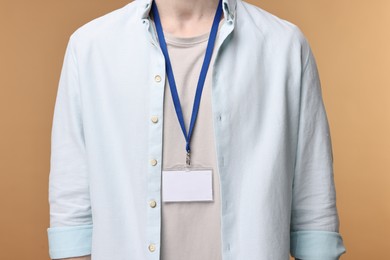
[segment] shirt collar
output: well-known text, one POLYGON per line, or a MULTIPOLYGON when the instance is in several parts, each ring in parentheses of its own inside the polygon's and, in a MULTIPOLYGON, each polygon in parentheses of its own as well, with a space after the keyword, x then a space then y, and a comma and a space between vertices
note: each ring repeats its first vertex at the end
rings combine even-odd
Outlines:
MULTIPOLYGON (((237 0, 222 0, 222 5, 225 19, 229 22, 234 22, 236 15, 236 10, 237 0)), ((138 2, 137 11, 140 18, 141 19, 147 19, 149 15, 149 13, 151 9, 151 5, 153 0, 134 0, 138 2)))

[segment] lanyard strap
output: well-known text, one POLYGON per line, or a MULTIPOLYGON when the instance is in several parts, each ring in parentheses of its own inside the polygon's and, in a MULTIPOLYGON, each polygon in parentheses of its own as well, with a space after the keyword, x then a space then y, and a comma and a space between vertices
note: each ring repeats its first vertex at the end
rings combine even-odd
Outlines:
POLYGON ((222 12, 222 0, 220 0, 215 14, 210 34, 204 59, 198 82, 194 101, 189 131, 188 135, 187 135, 184 122, 183 115, 175 81, 171 64, 163 31, 157 7, 154 0, 152 3, 152 11, 158 36, 161 49, 165 57, 166 69, 168 79, 170 87, 172 97, 179 122, 183 133, 186 140, 186 145, 187 157, 186 161, 187 165, 190 165, 190 143, 193 130, 198 112, 200 103, 201 96, 206 76, 209 66, 212 55, 219 24, 221 18, 222 12))

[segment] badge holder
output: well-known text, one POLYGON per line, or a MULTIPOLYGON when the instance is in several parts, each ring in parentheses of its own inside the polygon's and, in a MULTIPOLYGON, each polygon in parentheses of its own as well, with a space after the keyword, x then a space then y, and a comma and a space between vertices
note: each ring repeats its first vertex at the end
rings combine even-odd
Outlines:
POLYGON ((213 191, 212 187, 213 179, 213 168, 204 166, 199 164, 178 164, 174 166, 166 169, 162 171, 162 202, 202 202, 213 201, 213 191))

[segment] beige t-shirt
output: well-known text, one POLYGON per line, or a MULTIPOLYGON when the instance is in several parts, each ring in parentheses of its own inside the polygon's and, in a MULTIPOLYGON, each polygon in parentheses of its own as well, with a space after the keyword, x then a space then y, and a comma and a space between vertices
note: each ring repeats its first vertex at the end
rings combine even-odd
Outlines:
MULTIPOLYGON (((191 164, 198 164, 213 168, 213 202, 162 202, 161 260, 221 260, 220 199, 219 174, 216 162, 216 149, 212 116, 211 87, 212 69, 216 52, 215 46, 203 89, 198 114, 191 139, 191 164)), ((193 106, 196 89, 209 37, 209 33, 188 38, 177 37, 168 33, 164 32, 184 119, 186 130, 188 132, 193 106)), ((179 164, 185 165, 186 153, 186 143, 175 110, 168 81, 166 79, 164 103, 163 140, 163 170, 179 164)), ((219 25, 220 30, 222 23, 222 19, 219 25)))

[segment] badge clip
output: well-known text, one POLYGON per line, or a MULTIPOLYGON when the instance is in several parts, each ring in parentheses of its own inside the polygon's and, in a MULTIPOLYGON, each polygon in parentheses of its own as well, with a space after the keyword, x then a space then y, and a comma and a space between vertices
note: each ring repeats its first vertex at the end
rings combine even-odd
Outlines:
POLYGON ((191 163, 190 160, 190 150, 188 150, 186 156, 186 166, 189 167, 191 163))

